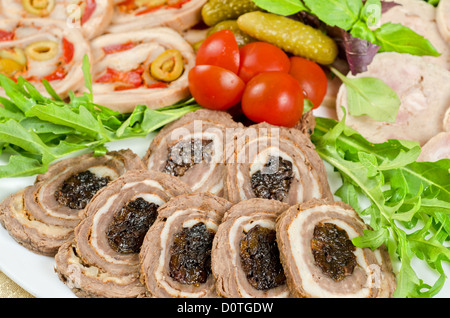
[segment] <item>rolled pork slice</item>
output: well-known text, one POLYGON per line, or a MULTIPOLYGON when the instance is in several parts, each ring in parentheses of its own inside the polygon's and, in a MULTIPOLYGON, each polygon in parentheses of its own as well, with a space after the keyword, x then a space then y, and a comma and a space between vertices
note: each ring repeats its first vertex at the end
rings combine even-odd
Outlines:
POLYGON ((421 152, 417 160, 419 162, 435 162, 441 159, 450 159, 450 132, 442 132, 433 137, 422 147, 421 152))
POLYGON ((212 252, 212 270, 216 280, 216 287, 218 295, 228 298, 282 298, 291 297, 286 281, 283 268, 280 262, 275 230, 276 218, 289 208, 288 204, 274 200, 254 198, 237 203, 227 211, 214 238, 212 252))
MULTIPOLYGON (((397 139, 418 141, 422 146, 432 137, 446 129, 445 115, 450 106, 450 72, 437 65, 425 61, 422 57, 397 53, 378 53, 366 71, 355 76, 358 77, 373 77, 381 79, 396 92, 400 99, 401 103, 395 122, 391 123, 377 121, 365 115, 356 117, 349 114, 347 104, 347 88, 342 84, 337 97, 336 108, 338 119, 342 119, 344 114, 340 106, 347 108, 346 124, 356 130, 371 142, 378 143, 384 142, 390 139, 397 139), (423 113, 427 114, 425 119, 423 113)), ((349 73, 347 77, 355 77, 349 73)))
POLYGON ((236 131, 242 129, 243 125, 234 121, 230 115, 224 112, 205 109, 201 109, 187 114, 180 119, 164 127, 155 137, 152 141, 143 160, 148 169, 160 171, 179 177, 183 181, 190 185, 194 192, 209 192, 226 198, 225 189, 226 176, 225 145, 228 139, 232 139, 236 131))
POLYGON ((142 279, 152 297, 165 298, 169 297, 180 298, 212 298, 217 297, 214 278, 211 272, 211 250, 214 237, 224 214, 231 206, 230 202, 225 199, 209 193, 194 193, 176 197, 172 199, 158 209, 158 218, 145 236, 140 255, 142 279))
POLYGON ((167 26, 179 32, 186 30, 201 22, 201 8, 208 0, 186 0, 164 1, 158 1, 152 4, 150 0, 115 0, 115 9, 111 25, 107 29, 107 33, 116 33, 140 30, 160 26, 167 26))
POLYGON ((171 198, 190 192, 190 188, 185 184, 176 178, 159 172, 144 170, 134 170, 126 173, 98 192, 86 208, 84 212, 84 218, 76 228, 74 239, 61 247, 55 257, 56 263, 56 270, 60 278, 79 297, 131 298, 146 297, 146 290, 140 281, 139 264, 139 252, 145 235, 157 217, 157 209, 171 198))
POLYGON ((333 202, 325 200, 312 200, 307 202, 291 206, 277 220, 276 226, 277 240, 280 252, 280 257, 291 293, 296 297, 319 298, 342 298, 346 297, 357 298, 391 297, 396 285, 389 258, 384 247, 380 247, 379 251, 375 252, 368 248, 361 248, 353 246, 352 239, 363 234, 363 230, 368 228, 351 207, 343 202, 333 202))
POLYGON ((80 30, 84 37, 89 40, 103 33, 110 23, 112 19, 114 11, 114 4, 113 0, 51 0, 42 1, 48 6, 45 8, 31 0, 0 0, 0 6, 5 17, 10 19, 37 18, 56 20, 64 22, 71 28, 80 30))
POLYGON ((323 162, 317 153, 308 135, 303 133, 299 130, 275 126, 265 123, 261 123, 246 128, 236 135, 235 140, 227 144, 227 154, 231 155, 227 160, 227 171, 226 192, 229 200, 234 203, 253 198, 260 198, 278 200, 292 205, 314 198, 332 198, 332 194, 328 183, 327 176, 323 162))
POLYGON ((123 150, 119 151, 113 151, 99 157, 89 153, 59 161, 51 166, 46 173, 37 176, 34 184, 6 198, 0 205, 0 222, 14 239, 28 249, 36 253, 50 256, 54 256, 60 246, 73 238, 75 228, 80 221, 82 211, 97 191, 129 170, 140 169, 145 169, 140 158, 130 150, 123 150))
MULTIPOLYGON (((89 57, 91 53, 89 44, 78 29, 69 28, 64 21, 48 19, 1 19, 0 24, 0 29, 2 36, 0 40, 0 57, 8 66, 8 73, 3 73, 14 80, 21 76, 31 82, 44 96, 49 96, 42 83, 43 79, 49 81, 55 92, 63 98, 68 97, 70 91, 77 91, 84 85, 82 67, 82 62, 85 55, 89 57)), ((0 96, 6 96, 4 90, 0 88, 0 96)))
POLYGON ((436 16, 436 21, 440 32, 442 37, 447 43, 450 42, 450 0, 440 0, 440 1, 437 7, 436 16))
POLYGON ((94 39, 91 43, 94 64, 93 71, 93 82, 94 102, 124 113, 132 112, 137 105, 145 105, 151 108, 156 108, 171 105, 189 96, 188 81, 188 72, 195 64, 195 55, 191 45, 177 32, 167 27, 161 27, 114 34, 106 34, 94 39), (151 70, 152 64, 158 57, 168 52, 178 52, 180 59, 174 59, 181 69, 179 77, 169 80, 159 78, 154 76, 151 70))

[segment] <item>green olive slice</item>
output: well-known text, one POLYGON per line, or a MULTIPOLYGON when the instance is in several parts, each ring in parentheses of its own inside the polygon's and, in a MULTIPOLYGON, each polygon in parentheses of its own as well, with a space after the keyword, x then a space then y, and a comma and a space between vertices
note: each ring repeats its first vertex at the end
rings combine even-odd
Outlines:
POLYGON ((27 46, 25 50, 25 54, 30 58, 34 60, 41 61, 45 61, 54 58, 58 53, 58 43, 53 41, 38 41, 27 46))
POLYGON ((23 50, 19 48, 13 48, 11 49, 4 49, 0 50, 0 58, 13 60, 21 65, 25 66, 27 62, 27 59, 23 50))
POLYGON ((24 70, 25 66, 12 59, 6 58, 0 58, 0 73, 1 73, 7 76, 13 76, 18 72, 20 72, 24 70))
POLYGON ((53 10, 55 6, 55 0, 22 0, 22 4, 25 10, 30 13, 39 16, 43 17, 44 16, 48 16, 53 10))
POLYGON ((175 80, 179 78, 182 74, 184 70, 183 58, 181 54, 178 50, 174 49, 169 49, 164 52, 157 57, 151 64, 150 69, 150 73, 152 77, 158 80, 166 82, 170 82, 175 80))
POLYGON ((167 0, 135 0, 135 3, 138 7, 145 6, 150 8, 158 6, 165 5, 167 2, 167 0))

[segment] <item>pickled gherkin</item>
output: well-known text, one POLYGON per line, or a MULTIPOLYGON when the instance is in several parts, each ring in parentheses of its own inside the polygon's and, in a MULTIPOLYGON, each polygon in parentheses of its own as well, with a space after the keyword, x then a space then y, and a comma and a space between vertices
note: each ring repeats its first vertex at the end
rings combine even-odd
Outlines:
POLYGON ((338 55, 338 48, 335 42, 321 31, 298 21, 274 14, 256 11, 241 15, 237 21, 239 27, 242 31, 259 40, 273 44, 294 55, 310 59, 320 64, 327 65, 332 63, 338 55))
POLYGON ((241 47, 249 43, 256 41, 257 40, 253 38, 247 34, 242 31, 239 27, 236 21, 237 20, 227 20, 220 22, 213 27, 208 31, 208 36, 216 32, 226 29, 232 31, 236 39, 238 46, 241 47))
POLYGON ((210 0, 202 7, 202 17, 205 24, 209 26, 213 26, 222 21, 228 20, 232 20, 236 19, 241 15, 245 13, 255 11, 259 9, 253 1, 249 0, 210 0))

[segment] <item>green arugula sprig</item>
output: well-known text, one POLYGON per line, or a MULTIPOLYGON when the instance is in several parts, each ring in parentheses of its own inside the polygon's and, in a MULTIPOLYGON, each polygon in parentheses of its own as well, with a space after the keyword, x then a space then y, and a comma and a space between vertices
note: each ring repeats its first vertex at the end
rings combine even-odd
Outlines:
POLYGON ((357 246, 375 249, 385 243, 393 261, 399 261, 400 267, 397 271, 397 288, 394 295, 398 297, 433 297, 442 287, 446 279, 441 262, 450 262, 450 249, 447 245, 450 241, 450 159, 443 159, 437 162, 415 162, 421 150, 418 143, 409 141, 393 140, 378 144, 370 143, 354 130, 345 125, 345 117, 341 122, 319 117, 317 123, 312 139, 321 158, 331 164, 342 175, 343 185, 334 193, 355 209, 371 226, 370 230, 364 231, 364 235, 354 239, 353 243, 357 246), (432 286, 424 283, 413 269, 412 260, 414 256, 426 263, 440 276, 432 286), (369 204, 362 205, 368 200, 369 204))
POLYGON ((137 137, 144 137, 167 124, 200 107, 193 99, 182 101, 174 105, 157 109, 150 109, 143 105, 137 105, 132 113, 123 114, 93 102, 92 83, 88 59, 86 55, 83 61, 83 70, 87 92, 80 96, 76 96, 71 92, 69 101, 65 102, 55 92, 49 83, 44 79, 43 83, 51 98, 44 96, 30 83, 22 78, 17 79, 17 83, 0 73, 0 84, 9 98, 0 97, 0 127, 0 151, 6 157, 7 163, 0 166, 0 178, 7 177, 29 176, 47 171, 49 164, 56 160, 78 151, 87 150, 93 151, 97 155, 101 155, 107 152, 107 143, 123 139, 137 137))

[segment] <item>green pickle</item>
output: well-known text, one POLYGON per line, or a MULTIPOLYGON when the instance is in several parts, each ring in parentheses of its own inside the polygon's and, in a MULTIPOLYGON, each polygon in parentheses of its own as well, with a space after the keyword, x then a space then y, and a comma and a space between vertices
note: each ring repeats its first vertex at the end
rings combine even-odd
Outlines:
POLYGON ((303 57, 324 65, 331 64, 336 58, 338 54, 338 48, 335 42, 321 31, 305 24, 285 17, 270 13, 256 11, 241 15, 237 20, 238 26, 242 31, 259 40, 273 44, 294 55, 303 57))
POLYGON ((255 11, 259 9, 253 1, 249 0, 210 0, 202 7, 202 17, 205 24, 209 26, 213 26, 220 22, 227 20, 232 20, 236 19, 241 15, 245 13, 255 11))
POLYGON ((244 32, 240 29, 238 25, 236 20, 227 20, 220 22, 213 27, 209 30, 207 35, 209 36, 214 33, 225 29, 232 31, 235 37, 239 47, 241 47, 249 43, 256 41, 256 39, 255 39, 244 32))

